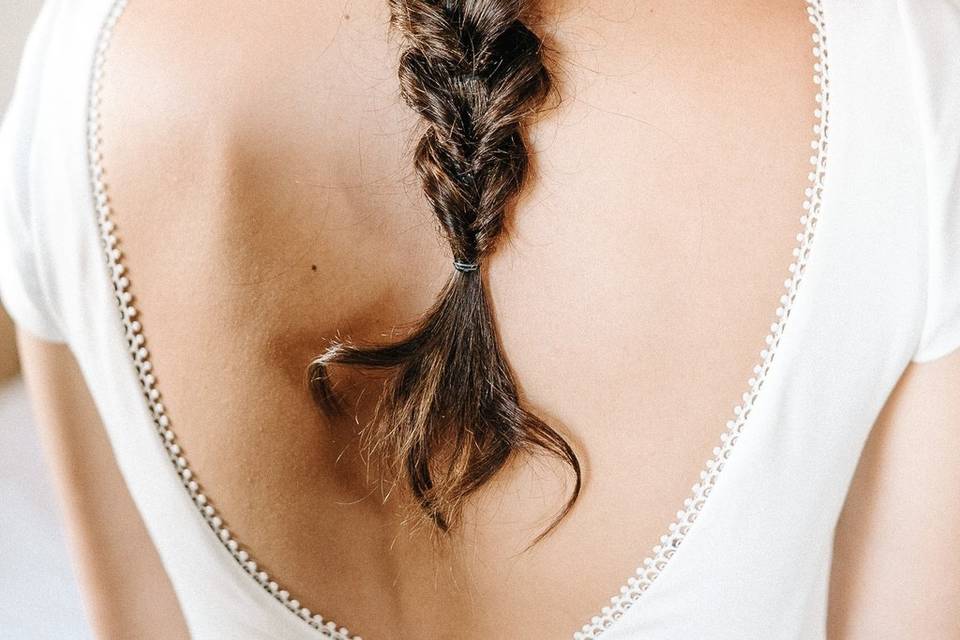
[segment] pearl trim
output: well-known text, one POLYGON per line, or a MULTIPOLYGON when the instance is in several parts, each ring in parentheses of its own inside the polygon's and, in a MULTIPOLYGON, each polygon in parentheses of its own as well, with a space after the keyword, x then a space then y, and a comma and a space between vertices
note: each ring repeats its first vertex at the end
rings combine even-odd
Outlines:
POLYGON ((137 312, 116 234, 104 176, 100 115, 101 93, 107 52, 114 29, 129 0, 116 0, 101 27, 93 63, 87 119, 87 143, 92 190, 100 237, 131 356, 159 438, 193 503, 223 546, 251 578, 309 628, 317 631, 317 636, 337 640, 363 640, 360 636, 353 636, 346 627, 340 626, 305 607, 264 570, 233 535, 201 486, 177 440, 159 391, 141 323, 136 319, 137 312))
POLYGON ((687 535, 704 506, 744 428, 773 360, 798 290, 809 256, 820 212, 826 164, 829 88, 826 38, 821 0, 806 0, 809 20, 814 26, 812 53, 815 57, 813 81, 821 87, 815 98, 818 105, 813 114, 819 121, 812 129, 817 138, 810 143, 815 154, 809 159, 814 168, 808 175, 810 186, 805 189, 804 213, 799 219, 805 230, 797 235, 798 246, 793 249, 794 262, 787 268, 791 275, 784 283, 786 293, 780 297, 780 305, 776 310, 777 321, 772 324, 765 340, 767 347, 760 351, 760 362, 752 369, 755 376, 748 380, 749 390, 742 395, 742 403, 734 407, 734 418, 726 423, 727 430, 720 435, 721 444, 713 449, 713 458, 707 461, 705 469, 700 472, 700 481, 692 487, 690 496, 684 500, 682 510, 677 512, 676 519, 635 572, 620 589, 620 594, 610 599, 611 605, 605 607, 577 632, 573 636, 573 640, 595 640, 611 629, 648 589, 666 567, 687 535))
MULTIPOLYGON (((820 210, 826 163, 829 91, 828 69, 822 0, 806 0, 809 19, 814 26, 814 81, 822 88, 815 98, 820 106, 813 113, 820 121, 813 127, 817 138, 810 144, 817 153, 809 158, 814 168, 808 176, 811 186, 805 190, 804 213, 799 219, 805 230, 797 235, 798 246, 793 250, 794 262, 787 268, 791 274, 784 284, 786 290, 776 311, 777 321, 772 324, 765 340, 768 347, 760 351, 760 362, 754 368, 741 404, 734 407, 735 418, 727 422, 727 431, 720 435, 721 444, 713 450, 714 457, 706 462, 706 467, 666 533, 611 601, 573 636, 573 640, 594 640, 610 629, 643 594, 664 570, 696 520, 744 428, 745 424, 769 370, 796 296, 810 253, 820 210)), ((137 313, 115 231, 104 175, 100 115, 101 92, 106 57, 113 31, 129 0, 116 0, 101 29, 94 60, 88 109, 88 150, 94 201, 101 241, 121 316, 130 353, 160 440, 192 501, 224 547, 252 579, 320 636, 337 640, 363 640, 346 629, 304 607, 263 570, 229 530, 201 486, 176 439, 159 391, 141 323, 136 319, 137 313)))

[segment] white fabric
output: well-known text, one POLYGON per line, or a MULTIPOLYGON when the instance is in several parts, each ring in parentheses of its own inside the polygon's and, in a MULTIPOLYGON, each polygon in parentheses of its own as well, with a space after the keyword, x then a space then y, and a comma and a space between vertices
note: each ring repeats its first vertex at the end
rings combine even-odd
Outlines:
MULTIPOLYGON (((870 427, 907 363, 934 360, 960 347, 960 5, 954 0, 903 0, 899 2, 823 0, 831 85, 829 145, 821 215, 811 256, 776 357, 744 433, 696 523, 670 563, 646 593, 602 638, 611 639, 824 639, 828 582, 834 527, 870 427)), ((320 637, 245 573, 205 523, 174 471, 157 436, 130 359, 99 240, 86 155, 86 100, 97 36, 112 0, 48 0, 27 46, 15 95, 0 131, 0 297, 17 324, 46 339, 68 343, 76 355, 102 415, 120 467, 172 579, 194 637, 251 639, 320 637)), ((636 540, 638 562, 648 552, 648 540, 636 540)), ((339 620, 362 634, 364 620, 339 620)))

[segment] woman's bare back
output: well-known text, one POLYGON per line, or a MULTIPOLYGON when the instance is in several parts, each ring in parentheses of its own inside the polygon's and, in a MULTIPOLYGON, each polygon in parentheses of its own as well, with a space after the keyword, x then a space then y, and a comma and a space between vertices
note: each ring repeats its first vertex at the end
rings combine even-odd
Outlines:
POLYGON ((305 387, 305 367, 334 337, 379 340, 424 313, 451 272, 451 259, 413 173, 411 155, 418 121, 397 95, 397 40, 388 38, 386 0, 359 0, 345 3, 197 4, 132 2, 113 37, 103 98, 103 151, 117 225, 160 387, 181 444, 237 537, 306 605, 371 638, 450 637, 466 640, 501 636, 550 639, 566 637, 605 604, 662 534, 699 475, 751 374, 788 274, 808 178, 814 104, 810 27, 803 2, 663 3, 542 3, 543 21, 534 26, 558 52, 548 63, 564 100, 531 127, 533 178, 509 217, 505 240, 489 261, 488 280, 500 336, 527 405, 567 437, 583 463, 584 485, 578 505, 553 533, 527 553, 517 554, 561 509, 573 481, 567 469, 549 459, 518 457, 471 503, 463 526, 437 547, 432 530, 405 526, 400 508, 411 496, 378 474, 378 461, 361 459, 355 442, 379 390, 357 374, 341 383, 362 391, 355 418, 332 421, 320 415, 305 387))

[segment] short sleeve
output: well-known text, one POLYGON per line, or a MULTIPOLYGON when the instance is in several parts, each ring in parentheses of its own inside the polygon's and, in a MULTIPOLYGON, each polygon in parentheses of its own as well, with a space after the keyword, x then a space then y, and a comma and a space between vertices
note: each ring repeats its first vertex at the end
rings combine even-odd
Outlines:
POLYGON ((960 4, 949 0, 902 1, 899 4, 907 31, 907 40, 917 111, 923 133, 927 179, 927 205, 924 229, 925 242, 926 286, 924 317, 917 347, 911 361, 920 363, 935 360, 960 348, 960 4))
POLYGON ((47 1, 33 26, 24 49, 12 98, 0 124, 0 301, 16 324, 40 338, 57 342, 65 341, 47 296, 37 254, 44 245, 34 222, 35 214, 31 194, 36 188, 44 188, 42 176, 37 175, 34 146, 37 106, 41 94, 43 61, 54 12, 53 2, 47 1))
POLYGON ((926 313, 918 346, 912 360, 919 363, 931 361, 946 355, 960 348, 960 199, 955 194, 952 208, 930 222, 928 244, 928 275, 926 313))

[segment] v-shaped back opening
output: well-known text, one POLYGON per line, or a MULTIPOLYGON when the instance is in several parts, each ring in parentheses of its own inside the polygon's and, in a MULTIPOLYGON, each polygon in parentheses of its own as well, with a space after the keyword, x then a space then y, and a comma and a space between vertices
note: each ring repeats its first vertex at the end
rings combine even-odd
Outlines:
MULTIPOLYGON (((284 323, 285 314, 309 313, 308 307, 317 300, 311 296, 293 297, 283 283, 292 280, 308 283, 319 273, 333 281, 351 271, 350 265, 343 266, 342 254, 323 247, 322 240, 332 236, 347 245, 359 264, 369 258, 388 268, 404 261, 406 256, 384 257, 377 244, 397 235, 402 230, 387 223, 373 226, 374 240, 364 245, 369 227, 358 227, 358 220, 370 219, 369 215, 338 218, 336 214, 362 194, 373 202, 367 205, 374 209, 386 202, 397 203, 396 186, 389 186, 390 173, 381 166, 363 181, 351 182, 351 173, 344 167, 323 176, 326 180, 340 175, 341 182, 323 183, 301 166, 292 172, 291 184, 316 181, 319 192, 337 193, 314 201, 304 201, 299 193, 279 203, 268 201, 253 204, 250 214, 241 219, 218 219, 217 214, 227 214, 250 194, 237 193, 236 186, 245 177, 260 175, 263 159, 235 141, 236 131, 219 129, 215 123, 204 121, 196 124, 196 133, 210 136, 211 144, 200 145, 204 163, 215 164, 222 155, 229 155, 233 160, 223 165, 228 171, 197 175, 196 184, 187 183, 174 172, 156 183, 157 192, 178 188, 194 196, 214 193, 220 198, 212 206, 209 199, 203 210, 207 215, 196 217, 188 228, 177 226, 184 218, 171 217, 169 224, 133 231, 134 221, 124 217, 148 212, 135 212, 132 200, 123 195, 117 196, 118 187, 129 183, 115 177, 123 175, 124 168, 112 163, 112 156, 103 154, 105 145, 99 137, 110 137, 109 122, 101 120, 102 114, 111 110, 102 103, 111 77, 106 52, 113 39, 114 28, 128 4, 128 0, 119 0, 112 8, 101 36, 93 73, 90 110, 91 134, 91 176, 93 180, 99 228, 104 242, 105 258, 110 268, 124 330, 128 335, 131 357, 147 403, 154 418, 156 431, 192 500, 228 553, 243 567, 248 576, 263 586, 265 596, 279 601, 308 626, 329 637, 356 638, 346 627, 326 618, 305 606, 313 595, 290 587, 286 576, 295 567, 289 562, 264 561, 259 546, 247 541, 258 536, 252 525, 267 525, 267 517, 254 522, 240 513, 246 504, 261 515, 273 513, 272 531, 291 526, 303 526, 322 536, 325 527, 341 527, 345 522, 321 509, 310 512, 283 511, 285 492, 302 488, 290 478, 302 477, 327 488, 319 503, 364 499, 361 491, 350 494, 348 484, 340 485, 316 468, 335 468, 340 453, 350 447, 350 430, 334 431, 334 438, 346 439, 313 457, 287 458, 289 468, 278 476, 285 480, 278 481, 259 473, 254 474, 263 489, 253 487, 249 472, 234 473, 238 466, 245 463, 258 472, 262 470, 251 458, 277 451, 306 450, 328 434, 319 418, 304 429, 288 430, 286 436, 298 439, 286 449, 281 445, 270 444, 276 440, 269 427, 244 429, 236 440, 223 440, 230 431, 217 430, 218 415, 234 416, 222 403, 244 402, 249 404, 245 411, 256 414, 254 394, 270 395, 270 384, 252 385, 248 393, 226 397, 220 402, 211 401, 202 409, 195 400, 218 397, 218 379, 210 375, 211 368, 196 368, 196 362, 183 367, 176 364, 185 354, 172 347, 178 342, 189 343, 183 329, 197 323, 199 337, 189 350, 201 350, 198 361, 214 358, 231 339, 249 339, 243 328, 249 323, 259 322, 284 329, 275 335, 246 349, 230 352, 219 365, 225 371, 253 370, 253 378, 239 378, 249 383, 256 380, 290 383, 290 388, 297 388, 296 369, 276 365, 270 358, 297 360, 322 346, 316 341, 323 332, 311 332, 294 322, 284 323), (287 261, 285 252, 259 251, 271 245, 271 235, 296 247, 296 236, 305 234, 297 227, 299 221, 309 230, 306 235, 322 247, 314 254, 292 251, 302 259, 287 261), (204 261, 214 257, 234 266, 230 269, 205 269, 204 261), (280 209, 289 223, 284 230, 262 221, 276 222, 276 215, 265 212, 280 209), (185 279, 172 281, 175 286, 163 286, 161 273, 170 269, 185 279), (129 256, 121 250, 120 237, 130 228, 132 237, 123 239, 123 249, 136 244, 137 256, 129 256), (322 216, 326 221, 324 226, 311 226, 306 222, 309 214, 322 216), (265 257, 262 264, 250 265, 246 259, 259 253, 265 257), (226 456, 239 464, 218 465, 217 459, 226 456), (169 258, 174 254, 180 255, 182 262, 175 268, 169 258), (178 420, 176 434, 172 423, 174 414, 192 418, 178 420), (149 285, 133 287, 140 274, 149 285), (292 273, 291 264, 303 266, 303 272, 292 273), (168 400, 171 388, 181 402, 168 400), (182 437, 180 424, 195 425, 185 428, 186 438, 182 437), (243 291, 254 291, 248 299, 242 300, 243 291), (197 380, 184 378, 198 372, 197 380), (126 263, 134 261, 136 266, 130 270, 126 263), (178 325, 177 315, 187 321, 178 325), (164 383, 164 392, 159 391, 161 379, 164 383), (154 362, 161 358, 165 361, 158 366, 154 362), (111 193, 107 195, 108 174, 111 193), (151 339, 145 338, 149 327, 151 339)), ((699 478, 686 476, 693 486, 679 506, 675 520, 666 527, 648 555, 606 606, 578 631, 571 631, 577 639, 595 638, 612 628, 630 607, 651 587, 666 568, 695 521, 748 423, 751 408, 773 363, 777 345, 786 326, 811 249, 819 213, 826 149, 827 97, 826 60, 822 10, 818 1, 808 0, 809 17, 813 27, 814 80, 820 85, 814 122, 813 148, 805 200, 798 199, 797 215, 800 221, 793 247, 793 263, 788 268, 783 292, 770 319, 769 331, 760 350, 747 385, 699 478)), ((491 287, 495 299, 500 294, 499 310, 523 310, 522 301, 529 305, 527 314, 504 312, 506 351, 517 354, 523 341, 544 340, 543 329, 550 324, 536 324, 536 307, 564 296, 557 290, 564 285, 581 284, 580 295, 591 304, 605 303, 602 297, 590 297, 603 288, 594 284, 592 289, 577 278, 570 266, 580 260, 598 262, 604 268, 615 270, 628 269, 636 265, 629 254, 607 254, 591 252, 591 241, 608 241, 601 235, 592 236, 580 246, 581 254, 561 255, 553 262, 549 261, 550 250, 536 250, 537 241, 548 246, 552 241, 566 247, 563 228, 555 234, 557 224, 549 222, 556 213, 547 206, 535 210, 522 203, 516 219, 522 248, 502 261, 493 275, 491 287), (521 262, 526 254, 535 265, 533 270, 548 274, 556 283, 539 283, 535 291, 523 288, 524 277, 531 272, 521 262)), ((424 286, 415 294, 409 294, 410 282, 397 275, 393 280, 372 280, 366 300, 357 291, 364 278, 356 278, 322 288, 331 320, 325 325, 328 329, 342 325, 357 333, 375 334, 387 330, 384 315, 396 320, 405 317, 429 300, 430 286, 424 286)), ((416 218, 405 220, 410 232, 427 238, 405 246, 423 249, 410 268, 428 282, 437 282, 443 275, 440 264, 447 265, 441 246, 430 248, 434 241, 428 219, 424 217, 422 223, 411 224, 416 218)), ((564 417, 589 415, 556 403, 546 402, 551 382, 537 378, 538 370, 530 364, 546 356, 532 349, 525 357, 519 354, 520 367, 527 366, 532 373, 525 378, 530 401, 549 405, 553 413, 564 417)), ((581 315, 573 318, 556 318, 558 333, 570 335, 570 326, 604 326, 612 321, 581 315)), ((638 228, 620 226, 623 220, 598 210, 592 223, 613 230, 610 235, 637 234, 638 228)), ((257 131, 252 134, 263 155, 269 158, 281 157, 286 152, 282 143, 271 141, 269 132, 257 131)), ((657 312, 637 298, 618 305, 606 300, 607 310, 657 312)), ((560 184, 553 173, 554 182, 527 196, 526 202, 536 201, 538 193, 549 204, 560 184)), ((181 80, 174 93, 188 101, 203 86, 181 80)), ((576 155, 552 159, 544 152, 541 161, 558 160, 552 169, 571 169, 577 167, 576 155)), ((348 614, 352 628, 362 628, 363 608, 355 607, 348 614)), ((590 387, 593 391, 587 395, 604 402, 610 401, 610 390, 590 387)), ((295 408, 287 415, 270 410, 277 419, 301 420, 303 415, 295 408)), ((637 190, 625 190, 619 197, 623 204, 636 200, 637 190)), ((162 145, 163 141, 154 130, 148 134, 146 145, 162 145)), ((621 132, 606 132, 609 139, 632 134, 627 124, 621 132)), ((362 487, 360 470, 355 468, 345 472, 362 487)), ((154 116, 146 109, 140 116, 130 116, 135 123, 154 116)), ((389 542, 388 537, 366 529, 365 534, 389 542)), ((573 224, 565 232, 582 235, 582 229, 573 224)), ((309 291, 312 285, 302 284, 292 290, 309 291)), ((542 514, 548 517, 554 510, 547 503, 542 514)), ((230 53, 232 45, 225 41, 222 53, 230 53)), ((683 299, 682 293, 678 297, 664 296, 661 301, 683 299)), ((630 321, 643 323, 643 314, 638 314, 630 321)), ((541 174, 551 176, 549 167, 541 167, 541 174)), ((423 204, 412 197, 414 211, 423 204)), ((149 73, 163 74, 165 70, 154 67, 149 73)), ((172 198, 173 208, 182 209, 181 203, 172 198)), ((680 258, 697 259, 697 253, 690 253, 680 258)), ((661 441, 660 449, 669 452, 668 443, 661 441)), ((149 49, 143 49, 137 55, 149 57, 149 49)), ((303 408, 308 401, 305 395, 298 407, 303 408)), ((144 166, 161 169, 145 160, 144 166)), ((583 217, 592 214, 578 211, 576 215, 583 217)), ((340 543, 356 541, 354 535, 340 543)), ((388 158, 394 150, 381 151, 388 158)), ((696 250, 692 244, 679 249, 696 250)), ((590 278, 595 273, 581 268, 590 278)), ((732 301, 732 306, 739 307, 741 301, 732 301)), ((620 430, 633 426, 620 424, 620 430)), ((609 183, 596 187, 612 188, 609 183)), ((688 392, 687 401, 696 395, 688 392)), ((242 52, 233 51, 242 60, 242 52)), ((156 202, 141 198, 142 203, 156 202)), ((302 576, 294 581, 302 584, 302 576)), ((376 62, 365 60, 372 67, 376 62)), ((675 450, 690 450, 681 446, 675 450)))

